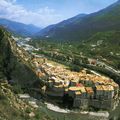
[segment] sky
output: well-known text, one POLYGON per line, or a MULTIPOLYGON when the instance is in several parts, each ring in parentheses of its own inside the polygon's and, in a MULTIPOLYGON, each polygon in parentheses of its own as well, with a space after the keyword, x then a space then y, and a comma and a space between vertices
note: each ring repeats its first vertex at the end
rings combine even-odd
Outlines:
POLYGON ((95 12, 100 10, 104 8, 117 1, 118 0, 0 0, 0 18, 5 18, 10 20, 19 22, 27 24, 33 24, 40 27, 45 27, 52 24, 55 24, 64 20, 72 17, 79 14, 83 13, 87 13, 87 14, 95 12))

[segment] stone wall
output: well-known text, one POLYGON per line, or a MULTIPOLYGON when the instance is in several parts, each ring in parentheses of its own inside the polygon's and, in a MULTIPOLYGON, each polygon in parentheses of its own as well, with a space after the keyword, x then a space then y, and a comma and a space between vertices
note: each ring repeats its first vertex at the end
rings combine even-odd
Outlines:
POLYGON ((113 109, 115 104, 116 100, 112 99, 104 100, 101 100, 93 99, 89 101, 89 106, 93 107, 94 108, 103 109, 108 110, 113 109))
POLYGON ((114 107, 116 104, 117 100, 113 99, 105 100, 89 99, 87 99, 75 98, 73 103, 73 107, 75 108, 79 108, 83 110, 89 109, 91 106, 93 108, 107 110, 114 109, 114 107))
POLYGON ((73 103, 73 107, 83 109, 87 109, 89 106, 89 101, 90 100, 86 99, 75 98, 73 103))

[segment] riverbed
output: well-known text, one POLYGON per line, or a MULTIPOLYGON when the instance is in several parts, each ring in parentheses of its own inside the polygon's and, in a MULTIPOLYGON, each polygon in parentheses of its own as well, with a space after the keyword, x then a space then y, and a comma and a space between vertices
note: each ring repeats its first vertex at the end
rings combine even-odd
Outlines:
POLYGON ((62 109, 57 107, 53 105, 54 106, 50 105, 45 107, 47 108, 45 108, 48 114, 49 115, 56 119, 57 120, 120 120, 120 103, 115 110, 110 112, 109 114, 106 112, 101 112, 95 113, 97 112, 78 112, 80 113, 71 111, 65 109, 65 110, 62 109), (48 107, 52 107, 53 108, 48 108, 48 107))
POLYGON ((24 99, 28 100, 28 102, 32 101, 36 103, 36 104, 39 103, 38 105, 38 109, 41 111, 45 111, 43 112, 48 115, 50 118, 54 118, 56 120, 120 120, 120 103, 116 108, 116 109, 108 113, 107 111, 93 112, 84 111, 74 110, 65 109, 61 108, 58 106, 47 102, 43 103, 40 101, 29 96, 29 98, 24 95, 25 96, 24 99))
POLYGON ((75 111, 66 109, 63 109, 57 106, 50 103, 45 103, 48 110, 51 114, 55 114, 53 115, 56 119, 57 116, 57 119, 64 120, 75 120, 73 119, 78 120, 109 120, 109 113, 106 111, 95 112, 81 111, 83 112, 79 111, 75 111))

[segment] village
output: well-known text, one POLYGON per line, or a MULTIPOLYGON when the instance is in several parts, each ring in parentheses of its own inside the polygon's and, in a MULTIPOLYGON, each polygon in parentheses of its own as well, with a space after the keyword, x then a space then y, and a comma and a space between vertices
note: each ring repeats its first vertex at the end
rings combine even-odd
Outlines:
MULTIPOLYGON (((40 55, 36 54, 33 52, 31 52, 30 56, 29 56, 31 60, 30 61, 33 65, 35 69, 34 71, 40 80, 46 84, 40 88, 39 88, 42 93, 48 97, 61 100, 65 97, 67 96, 67 99, 64 100, 69 103, 69 100, 73 100, 71 104, 73 108, 87 109, 90 107, 101 109, 107 109, 107 110, 111 109, 115 109, 118 103, 119 99, 119 86, 118 84, 114 82, 114 80, 108 77, 106 77, 103 75, 96 73, 96 71, 91 71, 91 73, 88 73, 86 68, 78 72, 72 71, 66 66, 52 61, 47 59, 44 55, 40 55), (32 56, 32 60, 31 58, 32 56)), ((102 63, 96 62, 95 60, 89 59, 89 64, 94 65, 99 64, 104 66, 104 64, 102 63)), ((25 61, 28 61, 28 58, 25 57, 24 54, 21 54, 21 49, 19 48, 18 52, 19 52, 22 58, 24 58, 25 61)))
POLYGON ((114 80, 101 75, 95 74, 87 73, 87 69, 84 69, 79 72, 70 71, 66 66, 60 64, 49 60, 42 56, 35 55, 33 59, 33 62, 36 67, 36 74, 38 77, 46 82, 46 85, 41 88, 45 95, 50 96, 56 98, 62 98, 67 95, 70 99, 71 97, 73 101, 73 108, 76 108, 87 109, 90 107, 94 107, 100 109, 105 109, 109 110, 110 109, 114 109, 118 102, 119 90, 119 85, 113 81, 114 80))

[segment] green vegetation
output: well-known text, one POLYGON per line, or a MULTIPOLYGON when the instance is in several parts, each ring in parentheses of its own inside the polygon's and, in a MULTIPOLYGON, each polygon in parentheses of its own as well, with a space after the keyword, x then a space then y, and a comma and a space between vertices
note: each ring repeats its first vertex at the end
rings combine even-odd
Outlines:
POLYGON ((85 51, 84 53, 88 56, 92 57, 94 56, 96 58, 106 62, 107 63, 111 65, 117 69, 119 69, 120 68, 119 64, 120 66, 120 60, 119 62, 120 58, 120 31, 111 31, 109 32, 100 32, 96 34, 89 39, 88 40, 87 42, 84 42, 85 46, 86 47, 88 51, 87 52, 84 48, 83 50, 85 51))
POLYGON ((34 40, 29 42, 29 44, 36 46, 34 47, 38 47, 41 49, 38 51, 34 51, 37 52, 39 54, 43 54, 49 57, 49 58, 56 59, 60 61, 66 61, 66 64, 68 64, 68 62, 78 65, 81 61, 84 63, 88 63, 87 58, 93 58, 98 59, 105 62, 110 65, 117 69, 120 69, 120 46, 120 31, 110 31, 106 32, 99 32, 94 35, 88 39, 83 41, 82 43, 76 42, 57 42, 49 40, 34 40))
POLYGON ((12 86, 10 86, 5 80, 2 82, 0 82, 0 120, 15 120, 13 119, 18 120, 54 120, 51 117, 46 114, 44 110, 40 109, 35 109, 29 105, 27 101, 19 99, 17 95, 15 94, 14 93, 12 86), (30 116, 30 113, 33 113, 34 116, 30 116))
MULTIPOLYGON (((30 87, 32 87, 33 83, 38 80, 38 79, 34 72, 32 71, 30 62, 25 62, 24 59, 19 56, 17 47, 15 43, 11 37, 10 33, 6 32, 3 28, 0 28, 0 120, 52 120, 52 118, 47 115, 44 111, 45 110, 37 109, 33 108, 28 102, 29 101, 22 100, 19 98, 17 94, 24 93, 25 91, 28 92, 30 87), (14 85, 13 86, 9 85, 8 82, 9 82, 14 85)), ((22 52, 24 55, 24 57, 27 53, 26 52, 22 50, 22 52)))
MULTIPOLYGON (((88 64, 88 58, 94 58, 104 62, 112 66, 116 69, 120 69, 120 27, 119 29, 120 23, 120 4, 115 5, 107 8, 97 13, 87 16, 80 18, 81 19, 75 18, 72 22, 70 19, 70 23, 66 25, 67 21, 59 24, 53 28, 56 28, 55 31, 49 30, 50 33, 46 33, 45 36, 50 35, 51 38, 42 38, 42 40, 38 39, 28 42, 32 45, 41 49, 38 51, 33 51, 36 53, 45 55, 49 59, 69 66, 70 70, 78 72, 86 66, 81 67, 82 63, 88 64)), ((20 93, 24 93, 24 90, 28 92, 34 83, 39 81, 35 74, 32 70, 32 67, 30 63, 30 60, 26 62, 20 57, 18 55, 18 50, 15 43, 10 36, 11 35, 2 28, 0 28, 0 83, 4 82, 4 79, 13 80, 13 85, 12 87, 4 85, 0 85, 0 119, 4 119, 13 120, 11 119, 20 120, 20 119, 25 120, 29 119, 36 120, 51 120, 52 118, 48 116, 47 112, 42 109, 33 110, 25 101, 19 100, 16 94, 20 93), (29 114, 34 111, 35 117, 30 118, 29 114)), ((98 68, 96 66, 92 68, 98 71, 102 71, 108 75, 112 76, 110 72, 103 70, 103 68, 98 68)), ((24 57, 28 57, 26 52, 22 50, 24 57)))
POLYGON ((38 79, 34 72, 33 72, 31 68, 31 64, 30 62, 26 62, 24 59, 28 57, 30 60, 28 53, 21 49, 22 53, 21 51, 21 54, 20 54, 17 47, 15 42, 11 37, 11 35, 2 28, 0 30, 0 65, 2 73, 5 75, 7 79, 11 81, 15 84, 20 88, 20 86, 22 87, 31 86, 34 81, 38 80, 38 79), (21 56, 22 56, 24 57, 22 58, 21 56), (20 55, 22 54, 24 55, 20 55))
POLYGON ((81 42, 82 40, 87 39, 98 32, 105 32, 114 30, 119 31, 120 29, 120 1, 116 1, 118 2, 114 3, 110 6, 104 9, 94 13, 86 15, 79 17, 78 17, 79 15, 67 20, 60 23, 56 24, 52 26, 48 26, 48 27, 40 31, 40 34, 39 32, 38 36, 43 37, 49 36, 47 37, 55 39, 58 41, 77 41, 81 42))

